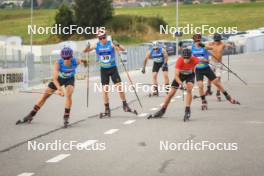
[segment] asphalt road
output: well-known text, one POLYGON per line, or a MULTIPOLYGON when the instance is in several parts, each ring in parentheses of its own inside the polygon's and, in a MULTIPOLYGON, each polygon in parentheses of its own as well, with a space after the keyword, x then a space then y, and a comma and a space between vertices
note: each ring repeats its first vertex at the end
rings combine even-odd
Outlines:
MULTIPOLYGON (((113 109, 111 119, 99 119, 98 114, 104 110, 100 93, 93 91, 93 85, 100 80, 92 79, 90 85, 90 91, 89 108, 86 107, 86 81, 77 81, 71 118, 72 125, 67 129, 62 129, 63 103, 64 99, 57 96, 52 96, 38 114, 31 124, 15 126, 15 121, 27 114, 38 98, 39 94, 21 94, 17 93, 0 97, 0 152, 0 176, 29 176, 33 175, 44 176, 50 175, 63 176, 79 176, 83 175, 96 176, 137 176, 142 175, 147 176, 174 175, 197 176, 246 176, 250 175, 262 176, 264 171, 264 142, 263 95, 264 81, 262 77, 264 73, 263 66, 264 66, 263 53, 255 53, 253 54, 230 56, 230 68, 248 82, 248 86, 243 85, 235 76, 231 75, 228 81, 226 72, 223 77, 223 82, 229 93, 240 101, 241 105, 232 105, 226 101, 217 102, 215 96, 208 97, 209 111, 201 111, 201 103, 199 99, 193 100, 191 121, 183 123, 184 105, 182 98, 182 92, 178 92, 169 106, 164 118, 147 120, 145 116, 158 110, 165 96, 148 98, 147 93, 138 92, 144 108, 140 108, 133 93, 127 93, 127 97, 131 107, 138 110, 139 115, 124 113, 120 107, 121 103, 116 93, 112 93, 110 97, 110 105, 113 109), (40 145, 56 142, 67 143, 75 141, 94 150, 80 150, 74 149, 70 151, 62 150, 28 150, 29 142, 35 142, 40 145), (191 150, 175 149, 176 144, 189 142, 196 144, 206 141, 213 145, 223 143, 227 145, 231 144, 236 146, 235 151, 228 148, 224 150, 191 150), (171 146, 166 150, 160 146, 166 142, 171 146)), ((130 73, 134 82, 147 84, 151 82, 151 68, 149 67, 144 77, 138 70, 130 73)), ((170 77, 172 80, 174 71, 173 66, 170 66, 170 77)), ((127 81, 126 75, 122 75, 122 80, 127 81)), ((197 87, 194 92, 197 96, 197 87)), ((223 60, 226 64, 227 57, 223 60)))

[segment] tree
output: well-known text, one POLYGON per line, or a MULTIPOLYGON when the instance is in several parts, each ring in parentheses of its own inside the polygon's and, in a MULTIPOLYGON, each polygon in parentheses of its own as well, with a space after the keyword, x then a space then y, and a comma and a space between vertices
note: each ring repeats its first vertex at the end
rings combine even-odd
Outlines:
MULTIPOLYGON (((22 5, 23 8, 31 8, 31 0, 25 0, 22 5)), ((37 0, 33 0, 33 7, 35 8, 39 7, 38 6, 37 0)))
POLYGON ((105 26, 106 21, 112 18, 113 13, 112 0, 75 0, 75 5, 74 7, 77 25, 81 26, 82 27, 103 27, 104 24, 105 26))
MULTIPOLYGON (((74 21, 73 11, 66 5, 64 3, 59 9, 59 10, 56 15, 55 17, 55 21, 57 25, 61 24, 62 29, 64 27, 69 27, 71 25, 75 24, 74 21)), ((66 34, 62 34, 58 36, 60 37, 59 38, 63 40, 65 40, 69 38, 71 36, 66 34)))

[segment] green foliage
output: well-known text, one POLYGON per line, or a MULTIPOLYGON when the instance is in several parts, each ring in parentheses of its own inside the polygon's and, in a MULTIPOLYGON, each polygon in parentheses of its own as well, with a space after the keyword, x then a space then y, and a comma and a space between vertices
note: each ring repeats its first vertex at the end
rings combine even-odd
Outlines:
MULTIPOLYGON (((66 5, 62 5, 59 9, 55 17, 55 23, 57 24, 61 24, 62 27, 69 27, 69 26, 74 24, 74 20, 72 19, 74 19, 72 10, 66 5)), ((61 34, 60 36, 59 34, 59 38, 63 40, 69 39, 70 35, 61 34)))
POLYGON ((167 23, 160 17, 159 16, 155 17, 133 16, 135 15, 115 15, 107 24, 107 28, 111 28, 109 29, 114 32, 124 31, 135 32, 139 32, 137 31, 143 32, 149 27, 151 27, 154 31, 158 31, 161 24, 162 25, 167 25, 167 23))
POLYGON ((75 4, 74 8, 75 12, 77 25, 83 27, 100 27, 105 25, 106 21, 112 18, 113 10, 112 4, 112 0, 75 0, 75 4))

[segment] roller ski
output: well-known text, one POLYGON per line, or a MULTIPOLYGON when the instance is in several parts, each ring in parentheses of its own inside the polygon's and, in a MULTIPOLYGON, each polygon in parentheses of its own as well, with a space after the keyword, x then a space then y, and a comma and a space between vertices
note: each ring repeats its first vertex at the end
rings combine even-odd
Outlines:
POLYGON ((148 96, 151 97, 158 97, 159 96, 159 92, 157 91, 152 93, 151 94, 150 92, 148 96))
POLYGON ((124 112, 128 112, 133 114, 138 115, 138 112, 136 110, 132 110, 128 105, 127 103, 123 103, 123 108, 124 112))
POLYGON ((189 121, 189 120, 191 116, 191 112, 189 111, 185 111, 184 119, 183 120, 184 122, 189 121))
POLYGON ((206 90, 205 94, 206 96, 210 96, 214 93, 210 90, 206 90))
POLYGON ((230 95, 226 96, 226 98, 231 104, 235 104, 240 105, 240 102, 234 99, 230 96, 228 96, 230 95))
POLYGON ((32 119, 33 121, 33 116, 30 114, 32 113, 29 114, 21 120, 18 120, 16 123, 16 125, 28 123, 28 124, 31 123, 32 119))
POLYGON ((203 100, 202 103, 201 110, 208 110, 208 105, 206 100, 203 100))
POLYGON ((147 119, 158 118, 162 118, 165 113, 165 109, 161 108, 163 109, 160 110, 154 114, 149 115, 147 118, 147 119))
POLYGON ((69 118, 65 118, 64 116, 64 128, 68 128, 69 126, 69 120, 68 122, 69 118))
POLYGON ((111 113, 110 109, 107 108, 107 110, 106 108, 104 113, 100 113, 99 118, 101 119, 107 117, 111 117, 111 113))
POLYGON ((218 102, 221 102, 221 95, 219 91, 217 91, 216 96, 218 102))

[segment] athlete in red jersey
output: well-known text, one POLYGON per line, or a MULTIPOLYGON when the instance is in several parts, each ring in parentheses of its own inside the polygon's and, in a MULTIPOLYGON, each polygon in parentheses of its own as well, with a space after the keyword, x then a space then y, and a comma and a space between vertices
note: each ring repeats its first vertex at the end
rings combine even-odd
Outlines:
POLYGON ((149 118, 153 117, 154 118, 160 118, 164 115, 172 97, 174 96, 178 88, 185 90, 184 85, 183 87, 183 82, 186 82, 186 90, 187 92, 185 104, 186 105, 185 110, 184 122, 190 118, 191 112, 190 108, 192 100, 192 91, 194 83, 195 78, 194 69, 195 71, 195 66, 200 62, 208 62, 208 60, 204 59, 199 59, 196 57, 192 56, 192 53, 190 49, 186 48, 182 50, 182 56, 178 58, 177 62, 176 63, 175 78, 173 82, 172 83, 171 88, 169 93, 166 97, 164 102, 162 108, 152 116, 152 114, 149 118))

